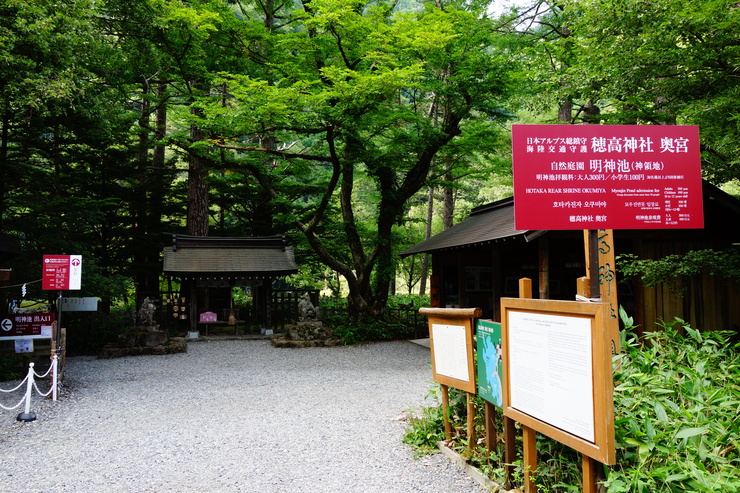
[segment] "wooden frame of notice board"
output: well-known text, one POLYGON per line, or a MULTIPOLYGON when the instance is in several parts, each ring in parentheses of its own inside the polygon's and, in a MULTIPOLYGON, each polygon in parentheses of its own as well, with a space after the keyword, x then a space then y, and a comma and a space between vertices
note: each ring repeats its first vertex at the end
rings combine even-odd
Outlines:
POLYGON ((604 464, 615 464, 612 362, 607 322, 608 305, 601 303, 513 298, 502 298, 502 326, 504 389, 504 414, 525 426, 552 438, 604 464))
POLYGON ((474 319, 480 317, 483 312, 478 308, 422 308, 418 311, 428 318, 433 377, 435 382, 465 391, 472 394, 476 394, 476 374, 475 361, 473 353, 473 341, 474 319))

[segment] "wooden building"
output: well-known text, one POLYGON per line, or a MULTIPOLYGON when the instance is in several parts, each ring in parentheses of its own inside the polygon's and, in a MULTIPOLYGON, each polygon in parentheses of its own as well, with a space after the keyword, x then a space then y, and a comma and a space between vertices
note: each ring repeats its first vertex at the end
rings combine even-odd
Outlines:
MULTIPOLYGON (((500 319, 500 297, 517 297, 518 278, 527 277, 533 279, 533 291, 544 299, 575 300, 576 279, 586 275, 583 231, 516 230, 514 226, 514 200, 510 198, 475 208, 467 219, 403 252, 401 256, 430 253, 432 257, 432 305, 442 307, 481 307, 484 318, 500 319)), ((630 280, 619 282, 619 302, 640 326, 640 331, 655 331, 657 320, 672 321, 678 316, 700 330, 740 330, 740 286, 718 277, 705 275, 685 282, 680 292, 673 286, 644 287, 640 282, 630 280)), ((709 183, 704 182, 703 189, 705 228, 700 230, 678 229, 619 230, 614 232, 617 255, 631 253, 642 259, 658 259, 670 254, 682 254, 691 250, 710 249, 724 249, 740 243, 740 202, 709 183)))
POLYGON ((275 279, 298 272, 292 248, 288 247, 283 236, 255 237, 203 237, 172 234, 172 245, 164 249, 163 272, 167 275, 180 281, 183 288, 182 294, 189 297, 190 337, 197 337, 201 327, 211 324, 236 324, 233 313, 232 288, 237 287, 250 287, 254 298, 255 312, 264 331, 268 333, 272 331, 271 298, 272 283, 275 279), (201 323, 201 313, 214 314, 215 320, 201 323))

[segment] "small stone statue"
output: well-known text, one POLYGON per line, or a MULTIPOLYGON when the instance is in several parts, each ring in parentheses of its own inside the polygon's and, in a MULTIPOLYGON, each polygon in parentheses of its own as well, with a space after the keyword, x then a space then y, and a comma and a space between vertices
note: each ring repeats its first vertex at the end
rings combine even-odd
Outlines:
POLYGON ((138 326, 152 326, 155 324, 154 320, 154 316, 156 309, 155 303, 150 300, 147 296, 143 301, 138 311, 137 316, 138 326))
POLYGON ((304 293, 301 298, 298 304, 299 320, 300 322, 315 321, 318 315, 316 309, 312 303, 310 297, 308 293, 304 293))

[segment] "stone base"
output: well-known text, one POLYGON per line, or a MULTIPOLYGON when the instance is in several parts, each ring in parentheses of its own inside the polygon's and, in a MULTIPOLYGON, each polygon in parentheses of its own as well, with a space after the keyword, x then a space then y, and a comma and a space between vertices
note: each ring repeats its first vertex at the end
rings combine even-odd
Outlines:
POLYGON ((280 337, 275 337, 271 338, 272 345, 277 348, 299 348, 322 347, 333 347, 339 345, 341 341, 332 338, 326 339, 300 340, 295 340, 282 336, 280 337))
POLYGON ((98 359, 106 359, 123 357, 128 356, 153 355, 160 355, 182 353, 187 352, 187 344, 185 338, 171 338, 167 344, 152 346, 145 346, 123 347, 112 345, 108 345, 103 348, 98 355, 98 359))
POLYGON ((332 329, 328 327, 323 326, 322 322, 318 321, 300 321, 296 324, 286 326, 286 338, 299 341, 324 340, 332 339, 332 329))
POLYGON ((128 331, 118 336, 118 345, 122 347, 154 347, 167 344, 168 337, 166 332, 153 327, 137 327, 136 329, 128 331))

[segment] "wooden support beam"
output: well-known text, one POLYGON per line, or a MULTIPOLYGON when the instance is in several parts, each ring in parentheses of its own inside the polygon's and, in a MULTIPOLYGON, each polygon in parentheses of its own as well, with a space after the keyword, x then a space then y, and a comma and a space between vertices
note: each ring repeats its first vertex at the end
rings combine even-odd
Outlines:
POLYGON ((452 436, 451 424, 449 420, 449 390, 447 385, 440 384, 440 389, 442 404, 443 420, 444 424, 445 436, 447 440, 451 440, 452 436))
POLYGON ((505 452, 504 456, 505 460, 506 482, 506 487, 509 489, 513 488, 514 463, 516 460, 516 434, 515 421, 508 417, 504 417, 504 436, 505 452))
POLYGON ((536 472, 537 466, 536 432, 527 426, 522 426, 523 434, 523 457, 524 479, 524 489, 525 493, 537 493, 537 488, 533 480, 533 476, 536 472))
POLYGON ((467 450, 468 456, 472 456, 473 450, 476 445, 477 439, 475 429, 475 415, 474 398, 474 394, 470 392, 467 392, 467 430, 468 446, 467 450))
POLYGON ((597 493, 597 474, 596 470, 599 463, 587 455, 582 455, 582 466, 583 484, 582 489, 583 493, 597 493))
POLYGON ((489 458, 496 449, 498 439, 497 432, 497 426, 495 410, 495 406, 486 400, 485 405, 485 412, 486 448, 489 458))

